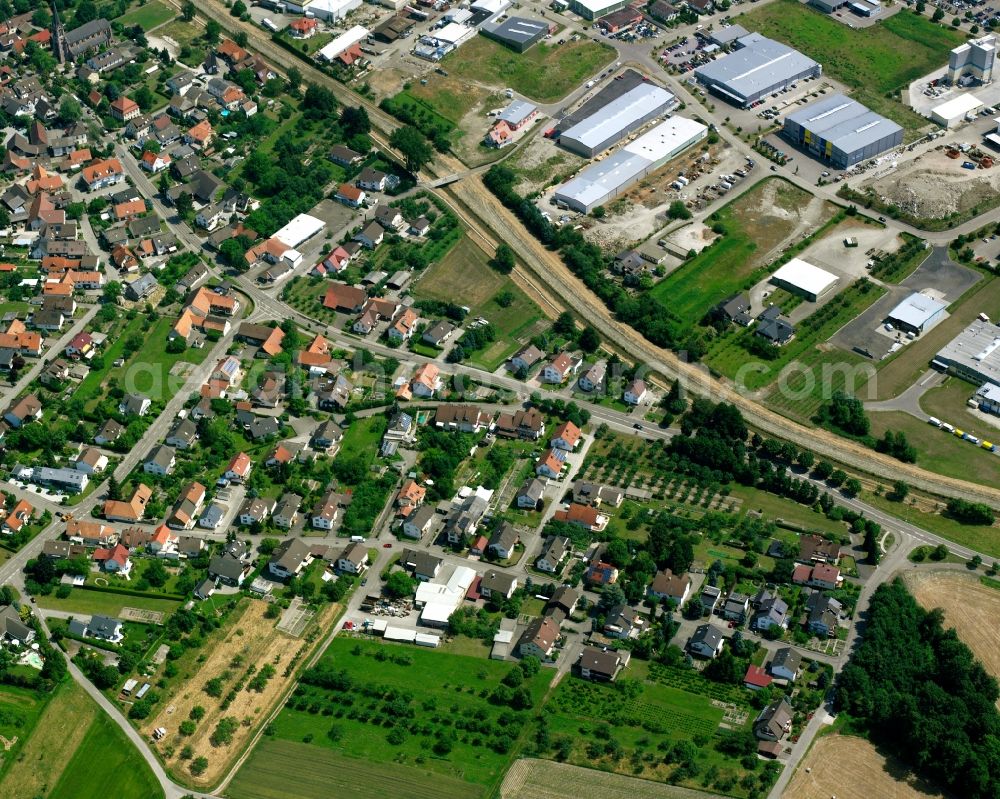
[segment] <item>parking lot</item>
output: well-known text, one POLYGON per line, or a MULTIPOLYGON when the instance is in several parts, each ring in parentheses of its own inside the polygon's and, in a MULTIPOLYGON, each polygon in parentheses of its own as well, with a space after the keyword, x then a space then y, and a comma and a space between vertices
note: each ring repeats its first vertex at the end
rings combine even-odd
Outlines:
POLYGON ((833 336, 830 342, 845 350, 869 354, 876 360, 882 359, 896 342, 903 344, 910 340, 897 330, 886 331, 883 322, 894 306, 914 292, 926 291, 950 303, 955 301, 982 278, 977 272, 955 263, 949 258, 945 248, 935 248, 931 254, 915 272, 897 285, 885 285, 889 292, 833 336))

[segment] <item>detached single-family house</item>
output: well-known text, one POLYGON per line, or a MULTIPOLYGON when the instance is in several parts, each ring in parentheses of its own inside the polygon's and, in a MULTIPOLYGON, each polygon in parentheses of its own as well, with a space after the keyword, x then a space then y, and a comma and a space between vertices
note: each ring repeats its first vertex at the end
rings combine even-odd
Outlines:
POLYGON ((541 373, 541 378, 542 382, 552 384, 561 384, 566 381, 568 377, 576 372, 581 362, 566 352, 561 352, 552 359, 543 369, 541 373))
POLYGON ((710 624, 702 624, 697 627, 688 644, 688 648, 691 653, 701 657, 714 659, 721 653, 725 642, 725 638, 721 630, 710 624))
POLYGON ((648 390, 645 381, 637 378, 631 381, 625 388, 623 397, 626 404, 636 406, 642 403, 648 397, 648 390))
POLYGON ((480 592, 483 597, 496 601, 502 599, 510 599, 517 587, 517 579, 513 575, 495 570, 488 570, 483 576, 480 583, 480 592))
POLYGON ((533 656, 545 662, 553 660, 553 655, 559 636, 559 625, 549 616, 535 618, 525 630, 518 643, 518 651, 521 657, 533 656))
POLYGON ((550 442, 550 447, 570 452, 574 451, 582 436, 581 430, 571 421, 565 421, 554 430, 550 442))
POLYGON ((513 555, 515 547, 520 541, 520 537, 516 528, 508 522, 503 522, 490 537, 487 547, 487 552, 501 559, 508 559, 513 555))
POLYGON ((542 551, 535 564, 539 570, 554 574, 560 570, 563 561, 570 550, 570 538, 558 536, 551 536, 545 540, 542 551))
POLYGON ((783 647, 775 652, 769 667, 771 675, 776 679, 782 679, 790 682, 794 682, 802 665, 802 658, 798 651, 790 647, 783 647))
POLYGON ((647 594, 650 598, 660 601, 665 599, 672 602, 677 608, 682 607, 689 597, 691 590, 691 578, 686 574, 678 575, 673 573, 671 569, 664 569, 656 573, 652 583, 647 590, 647 594))
POLYGON ((579 667, 580 676, 584 679, 603 682, 613 682, 621 671, 628 663, 630 659, 630 652, 626 650, 619 651, 586 646, 580 656, 579 667))
POLYGON ((791 732, 793 713, 793 708, 787 696, 783 696, 766 706, 754 721, 753 728, 754 733, 759 740, 766 741, 779 741, 791 732))

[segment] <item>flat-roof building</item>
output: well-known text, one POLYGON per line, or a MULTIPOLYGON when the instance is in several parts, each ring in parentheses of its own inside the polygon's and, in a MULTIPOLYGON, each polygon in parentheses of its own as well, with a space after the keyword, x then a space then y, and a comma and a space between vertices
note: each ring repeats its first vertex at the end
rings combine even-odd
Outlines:
POLYGON ((754 33, 735 40, 733 52, 697 68, 694 73, 697 80, 711 91, 737 106, 746 107, 805 78, 819 76, 823 69, 817 62, 788 46, 754 33))
POLYGON ((932 364, 977 385, 988 383, 1000 386, 1000 326, 992 323, 977 320, 968 326, 939 351, 933 360, 932 364))
POLYGON ((576 176, 559 187, 554 196, 556 201, 580 212, 587 213, 611 199, 645 176, 655 171, 688 147, 706 137, 707 127, 691 119, 675 116, 663 122, 610 156, 585 168, 576 176))
POLYGON ((913 293, 894 307, 887 317, 888 321, 900 330, 917 335, 929 329, 944 318, 947 304, 921 293, 913 293))
POLYGON ((630 4, 630 0, 570 0, 569 6, 571 11, 588 20, 595 20, 608 14, 624 8, 630 4))
POLYGON ((979 98, 972 94, 967 93, 959 95, 937 106, 931 110, 931 120, 947 128, 958 127, 969 115, 973 115, 985 105, 979 98))
POLYGON ((591 157, 616 143, 647 122, 664 113, 676 104, 677 100, 672 93, 652 83, 644 82, 609 103, 560 134, 559 145, 586 157, 591 157))
POLYGON ((498 23, 485 23, 480 29, 481 33, 488 38, 493 39, 520 53, 524 52, 544 38, 549 29, 548 23, 539 20, 512 16, 498 23))
POLYGON ((777 270, 770 278, 770 282, 793 293, 803 296, 814 302, 823 297, 836 286, 838 280, 837 276, 798 258, 793 258, 777 270))
POLYGON ((342 53, 352 46, 361 42, 367 38, 370 33, 368 29, 362 26, 356 25, 344 33, 341 34, 328 43, 318 51, 317 56, 327 61, 333 61, 342 53))
POLYGON ((903 143, 903 127, 842 94, 836 94, 811 104, 787 116, 784 122, 783 135, 796 145, 808 151, 811 155, 840 169, 845 169, 859 162, 876 156, 903 143))
POLYGON ((720 27, 708 34, 709 40, 721 47, 732 45, 738 40, 750 34, 750 32, 741 25, 737 24, 733 24, 720 27))

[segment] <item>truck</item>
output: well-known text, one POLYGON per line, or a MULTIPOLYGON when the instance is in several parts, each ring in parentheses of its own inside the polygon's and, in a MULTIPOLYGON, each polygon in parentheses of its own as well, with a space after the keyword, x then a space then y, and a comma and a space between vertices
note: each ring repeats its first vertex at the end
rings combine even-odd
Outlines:
POLYGON ((359 535, 355 535, 350 537, 351 543, 364 543, 366 539, 364 536, 359 535))
POLYGON ((276 24, 269 18, 264 18, 261 23, 262 27, 263 27, 273 32, 277 32, 278 28, 276 24))

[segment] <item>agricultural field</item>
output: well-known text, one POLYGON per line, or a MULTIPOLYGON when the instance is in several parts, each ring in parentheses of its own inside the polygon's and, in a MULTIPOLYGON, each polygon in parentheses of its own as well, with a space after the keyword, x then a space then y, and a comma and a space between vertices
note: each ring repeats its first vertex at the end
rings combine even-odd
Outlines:
MULTIPOLYGON (((244 600, 212 641, 206 644, 197 664, 165 691, 170 699, 158 705, 158 712, 141 724, 144 735, 163 725, 169 733, 158 745, 166 766, 183 775, 184 781, 203 786, 214 784, 226 772, 232 758, 241 753, 267 714, 288 688, 298 662, 309 648, 314 637, 296 639, 275 630, 276 620, 266 617, 267 603, 244 600), (189 764, 201 757, 207 758, 208 764, 202 775, 190 775, 189 764), (178 724, 188 720, 196 721, 193 732, 185 735, 178 724), (228 729, 227 735, 219 735, 219 729, 228 729)), ((335 617, 340 606, 330 604, 321 611, 311 629, 316 632, 335 617)))
POLYGON ((413 288, 414 298, 444 301, 467 305, 470 309, 469 318, 483 317, 492 323, 498 337, 491 345, 471 356, 470 362, 491 371, 499 366, 535 335, 544 330, 545 322, 541 309, 508 277, 490 268, 488 256, 467 235, 440 261, 427 269, 413 288), (504 292, 509 292, 509 304, 503 306, 496 300, 504 292))
MULTIPOLYGON (((151 772, 118 728, 102 715, 98 707, 74 681, 66 680, 45 703, 38 702, 31 711, 25 705, 22 711, 26 717, 32 712, 42 711, 19 734, 19 746, 11 750, 15 754, 12 762, 1 767, 0 794, 7 799, 35 799, 42 796, 52 799, 93 799, 113 796, 117 799, 152 799, 164 796, 151 772), (107 770, 92 767, 97 762, 107 765, 107 770)), ((20 695, 17 689, 4 686, 0 693, 0 709, 20 695)))
POLYGON ((152 772, 118 726, 102 712, 98 713, 47 799, 105 799, 110 796, 120 799, 152 799, 165 796, 163 791, 152 772))
MULTIPOLYGON (((264 743, 299 742, 311 745, 302 751, 303 768, 329 751, 346 758, 357 758, 377 769, 382 764, 461 781, 468 796, 476 796, 500 780, 528 715, 488 699, 512 670, 521 671, 515 664, 367 641, 357 641, 342 636, 335 639, 315 669, 323 678, 304 678, 270 728, 273 734, 264 743)), ((526 678, 517 692, 531 706, 539 703, 552 673, 544 669, 526 678)), ((266 759, 256 752, 244 769, 259 769, 266 759)), ((237 784, 250 783, 241 770, 237 784)))
MULTIPOLYGON (((7 772, 25 757, 25 745, 46 709, 46 697, 30 689, 9 685, 5 685, 0 688, 0 775, 7 772)), ((0 795, 7 795, 8 787, 7 780, 0 779, 0 795)))
POLYGON ((926 609, 942 608, 946 627, 954 627, 961 641, 967 645, 989 673, 995 677, 1000 676, 1000 590, 982 582, 974 575, 948 570, 928 571, 919 570, 906 573, 904 577, 907 587, 919 603, 926 609))
POLYGON ((949 51, 966 40, 964 33, 935 24, 925 17, 913 14, 907 9, 869 27, 854 29, 794 0, 780 0, 737 17, 736 21, 751 30, 787 43, 822 64, 824 73, 852 88, 854 97, 860 102, 902 125, 910 136, 929 123, 902 104, 898 93, 910 83, 947 63, 949 51))
POLYGON ((779 254, 783 246, 793 235, 800 239, 804 231, 817 229, 833 217, 836 209, 830 204, 817 199, 805 191, 778 178, 768 178, 719 210, 716 217, 727 233, 718 242, 687 262, 653 288, 650 294, 666 311, 679 328, 686 328, 701 321, 707 312, 724 298, 753 285, 765 276, 762 267, 779 254))
POLYGON ((147 32, 172 20, 176 15, 176 10, 157 0, 150 0, 136 7, 114 20, 126 27, 131 27, 137 25, 147 32))
POLYGON ((874 797, 889 799, 925 799, 944 795, 910 775, 906 767, 881 755, 873 745, 865 739, 832 734, 816 741, 802 762, 783 794, 783 799, 812 799, 835 796, 839 799, 870 799, 874 797))
POLYGON ((756 712, 746 704, 748 696, 741 688, 710 682, 695 672, 636 661, 623 675, 634 679, 636 688, 624 695, 619 687, 567 677, 559 685, 546 707, 547 725, 553 741, 570 741, 562 751, 567 763, 667 782, 675 782, 687 787, 712 788, 734 796, 742 796, 759 781, 765 790, 771 782, 764 769, 746 770, 737 759, 718 750, 715 745, 730 730, 746 731, 756 712), (663 757, 677 744, 694 743, 693 761, 663 757))
POLYGON ((442 60, 442 66, 459 81, 498 89, 510 88, 536 102, 549 103, 558 101, 587 78, 614 60, 615 52, 612 48, 585 38, 575 42, 569 41, 562 45, 541 42, 524 53, 519 54, 496 42, 481 36, 477 36, 442 60))
POLYGON ((467 782, 434 771, 393 763, 374 763, 304 743, 264 738, 227 788, 227 795, 233 799, 327 799, 331 796, 359 796, 362 789, 364 799, 398 799, 403 796, 413 799, 476 799, 481 793, 467 782), (294 787, 289 782, 289 773, 295 773, 294 787))
POLYGON ((722 799, 718 795, 612 773, 579 767, 574 765, 530 758, 516 761, 506 776, 500 790, 500 799, 578 799, 585 796, 598 796, 604 799, 722 799))

